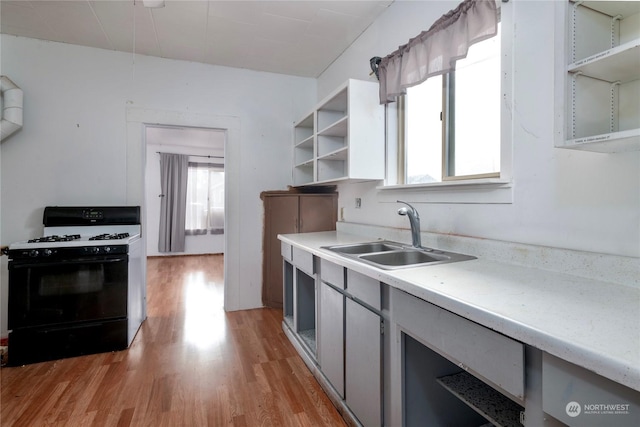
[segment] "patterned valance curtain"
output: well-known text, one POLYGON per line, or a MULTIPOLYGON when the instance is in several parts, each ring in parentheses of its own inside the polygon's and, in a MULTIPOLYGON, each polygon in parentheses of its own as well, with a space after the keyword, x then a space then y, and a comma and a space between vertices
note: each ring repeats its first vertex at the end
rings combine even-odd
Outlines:
POLYGON ((469 47, 473 44, 489 38, 496 34, 499 20, 499 8, 494 0, 465 0, 455 9, 444 15, 433 24, 429 30, 425 31, 394 52, 382 59, 379 65, 380 97, 380 103, 384 104, 395 101, 396 97, 406 93, 406 88, 414 86, 423 82, 429 77, 447 73, 454 70, 456 60, 466 57, 469 47))

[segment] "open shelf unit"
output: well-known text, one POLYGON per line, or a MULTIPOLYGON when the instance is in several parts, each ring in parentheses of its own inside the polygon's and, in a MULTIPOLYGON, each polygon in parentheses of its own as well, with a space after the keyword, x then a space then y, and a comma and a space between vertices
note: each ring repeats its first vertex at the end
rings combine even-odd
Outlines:
POLYGON ((294 150, 293 181, 295 186, 334 183, 338 181, 351 180, 361 181, 370 180, 379 180, 384 178, 384 108, 379 104, 378 83, 350 79, 338 88, 315 107, 313 111, 294 124, 294 150))
POLYGON ((555 145, 562 148, 571 148, 605 153, 640 150, 640 1, 592 1, 574 2, 569 0, 566 13, 567 50, 566 61, 566 124, 564 140, 555 145))

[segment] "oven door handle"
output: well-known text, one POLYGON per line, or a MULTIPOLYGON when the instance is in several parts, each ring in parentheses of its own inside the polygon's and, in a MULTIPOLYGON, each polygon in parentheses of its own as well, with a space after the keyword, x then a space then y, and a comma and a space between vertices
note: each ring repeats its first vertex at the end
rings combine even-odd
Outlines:
POLYGON ((128 262, 128 255, 110 258, 88 258, 66 259, 54 261, 38 262, 29 262, 13 261, 9 262, 9 268, 36 268, 65 265, 86 264, 108 264, 120 262, 128 262))

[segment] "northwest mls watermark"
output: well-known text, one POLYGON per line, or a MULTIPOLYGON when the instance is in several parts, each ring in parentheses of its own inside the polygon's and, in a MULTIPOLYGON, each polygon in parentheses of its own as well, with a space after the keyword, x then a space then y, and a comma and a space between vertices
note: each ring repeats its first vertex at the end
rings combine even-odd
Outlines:
POLYGON ((595 403, 583 404, 573 401, 567 404, 565 410, 568 416, 573 417, 577 417, 581 415, 630 415, 630 404, 622 403, 595 403))

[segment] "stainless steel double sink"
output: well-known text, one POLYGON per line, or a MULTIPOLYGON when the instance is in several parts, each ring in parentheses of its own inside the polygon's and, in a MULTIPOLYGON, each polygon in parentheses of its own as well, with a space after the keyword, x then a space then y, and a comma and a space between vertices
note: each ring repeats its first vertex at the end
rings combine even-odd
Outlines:
POLYGON ((467 255, 428 248, 421 247, 419 248, 395 242, 383 240, 379 241, 331 246, 322 247, 342 256, 374 266, 383 269, 389 270, 437 264, 457 262, 474 259, 477 257, 467 255))

